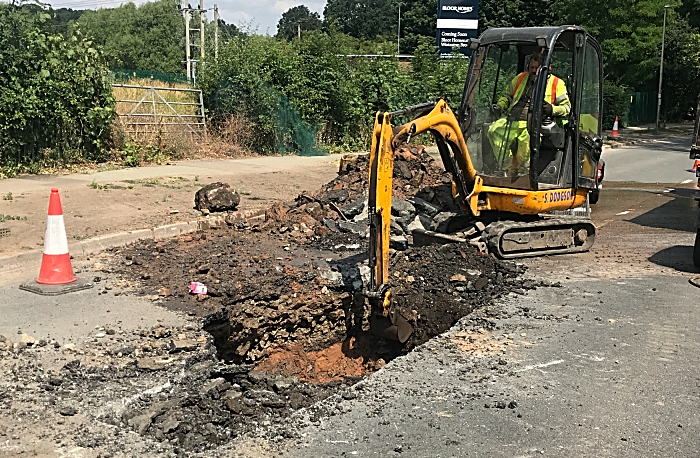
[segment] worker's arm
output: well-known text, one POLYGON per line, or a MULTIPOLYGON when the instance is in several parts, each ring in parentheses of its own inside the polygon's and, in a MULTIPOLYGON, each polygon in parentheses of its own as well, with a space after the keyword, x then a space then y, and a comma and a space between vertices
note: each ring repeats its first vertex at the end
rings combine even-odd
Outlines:
POLYGON ((567 89, 563 80, 559 79, 558 83, 556 87, 556 95, 555 100, 553 104, 553 115, 556 117, 566 117, 569 115, 571 108, 571 102, 569 98, 567 89))
POLYGON ((516 88, 517 83, 522 80, 521 75, 517 75, 514 79, 510 81, 506 89, 505 93, 501 96, 497 102, 497 104, 504 113, 513 104, 516 88))

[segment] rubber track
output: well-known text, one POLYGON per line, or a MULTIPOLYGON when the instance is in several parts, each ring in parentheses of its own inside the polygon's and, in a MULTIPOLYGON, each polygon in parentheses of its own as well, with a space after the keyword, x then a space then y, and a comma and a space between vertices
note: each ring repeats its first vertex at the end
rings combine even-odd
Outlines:
POLYGON ((541 220, 533 222, 502 221, 491 223, 486 227, 484 232, 489 252, 494 254, 498 257, 504 259, 508 259, 539 256, 553 254, 561 254, 583 252, 588 251, 593 244, 595 239, 595 227, 590 219, 582 218, 546 218, 541 220), (542 228, 549 227, 555 230, 575 226, 585 226, 588 230, 589 234, 586 243, 580 246, 572 246, 565 248, 561 248, 538 250, 513 253, 502 253, 500 246, 500 240, 506 232, 515 229, 524 229, 541 230, 542 228))

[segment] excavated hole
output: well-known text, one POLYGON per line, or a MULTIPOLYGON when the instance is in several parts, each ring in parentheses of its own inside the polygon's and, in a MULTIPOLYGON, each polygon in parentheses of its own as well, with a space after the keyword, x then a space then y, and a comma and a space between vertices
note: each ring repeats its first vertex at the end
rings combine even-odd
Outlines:
MULTIPOLYGON (((412 247, 393 253, 390 262, 392 296, 404 317, 414 326, 414 333, 405 345, 382 341, 367 332, 366 308, 349 293, 367 285, 367 259, 366 219, 367 157, 360 157, 323 188, 310 195, 300 195, 292 206, 277 204, 267 210, 265 222, 226 226, 165 241, 144 241, 118 251, 112 270, 141 287, 141 293, 152 297, 165 289, 169 292, 161 301, 167 307, 202 319, 204 330, 212 335, 214 348, 205 360, 185 368, 188 377, 167 393, 142 405, 152 420, 140 433, 175 444, 180 451, 205 450, 263 426, 272 429, 274 434, 288 435, 286 418, 297 410, 337 393, 353 397, 348 387, 387 362, 451 328, 460 318, 493 303, 494 298, 536 287, 535 283, 521 280, 524 268, 480 254, 468 245, 412 247), (210 291, 206 297, 190 295, 187 287, 192 281, 204 283, 210 291)), ((451 194, 451 181, 429 155, 417 149, 402 151, 395 164, 394 196, 402 200, 416 195, 422 202, 420 211, 404 203, 404 226, 420 217, 425 223, 448 225, 449 211, 458 211, 451 194)), ((478 318, 480 328, 494 325, 488 316, 478 318)))

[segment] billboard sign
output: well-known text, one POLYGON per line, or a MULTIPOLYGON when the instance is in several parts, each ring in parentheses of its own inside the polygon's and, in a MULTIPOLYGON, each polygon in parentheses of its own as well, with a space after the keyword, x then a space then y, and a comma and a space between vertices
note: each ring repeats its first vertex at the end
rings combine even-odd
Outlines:
POLYGON ((478 33, 478 0, 438 0, 437 39, 437 44, 440 57, 451 57, 451 54, 456 47, 456 51, 466 56, 471 55, 471 51, 468 47, 468 42, 469 38, 476 38, 478 33))

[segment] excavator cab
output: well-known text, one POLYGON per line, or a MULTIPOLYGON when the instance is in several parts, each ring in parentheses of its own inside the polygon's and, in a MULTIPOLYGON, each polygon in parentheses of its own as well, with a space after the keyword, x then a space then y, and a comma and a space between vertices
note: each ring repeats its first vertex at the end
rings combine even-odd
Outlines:
POLYGON ((545 28, 503 28, 489 29, 477 40, 472 40, 470 46, 473 51, 459 115, 459 121, 473 165, 486 186, 532 190, 571 188, 596 189, 597 164, 602 150, 601 127, 602 99, 602 64, 600 48, 597 42, 581 28, 572 26, 545 28), (509 99, 518 85, 532 86, 529 108, 524 112, 514 109, 504 113, 497 104, 501 98, 509 99), (543 114, 544 97, 551 105, 570 104, 568 115, 547 118, 543 114), (565 86, 568 102, 554 90, 547 93, 548 81, 551 77, 557 79, 556 84, 565 86), (541 55, 539 70, 533 80, 527 72, 532 55, 541 55))

